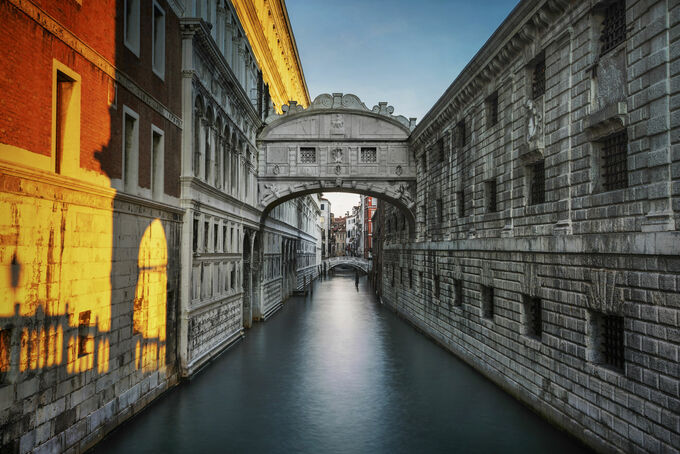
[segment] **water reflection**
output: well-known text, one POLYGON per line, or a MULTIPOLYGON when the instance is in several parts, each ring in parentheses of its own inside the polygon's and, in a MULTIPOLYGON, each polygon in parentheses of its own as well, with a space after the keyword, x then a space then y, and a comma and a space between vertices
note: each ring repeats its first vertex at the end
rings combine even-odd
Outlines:
POLYGON ((357 294, 353 274, 337 275, 316 285, 312 297, 291 299, 277 316, 265 323, 255 325, 243 342, 228 351, 190 382, 179 387, 101 444, 97 452, 266 452, 283 453, 448 452, 471 453, 510 452, 555 454, 586 452, 585 448, 549 425, 457 359, 421 335, 387 309, 374 301, 363 277, 357 294))

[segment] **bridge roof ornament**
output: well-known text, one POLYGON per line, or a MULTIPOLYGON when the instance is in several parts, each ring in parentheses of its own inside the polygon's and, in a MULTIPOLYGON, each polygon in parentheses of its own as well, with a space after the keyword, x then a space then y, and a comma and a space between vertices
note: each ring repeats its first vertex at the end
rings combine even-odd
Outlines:
POLYGON ((348 110, 370 112, 387 117, 400 123, 411 131, 416 127, 416 117, 407 118, 401 115, 393 115, 394 110, 394 106, 389 106, 387 102, 382 102, 370 109, 361 101, 359 97, 353 94, 334 93, 332 94, 324 94, 318 95, 307 109, 295 101, 290 101, 290 103, 282 106, 283 114, 280 115, 276 114, 271 115, 266 119, 266 123, 270 123, 281 118, 295 114, 317 110, 348 110))

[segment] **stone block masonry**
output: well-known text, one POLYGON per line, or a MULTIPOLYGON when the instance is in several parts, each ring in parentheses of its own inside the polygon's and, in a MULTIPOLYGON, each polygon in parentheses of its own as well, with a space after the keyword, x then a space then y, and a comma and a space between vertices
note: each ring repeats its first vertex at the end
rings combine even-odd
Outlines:
POLYGON ((526 404, 601 452, 680 452, 680 324, 680 235, 678 229, 678 157, 673 154, 677 126, 674 122, 674 47, 679 7, 662 1, 624 1, 590 2, 522 1, 416 128, 409 141, 419 165, 417 188, 417 224, 414 232, 399 227, 399 209, 385 208, 384 241, 380 258, 382 301, 526 404), (413 269, 413 279, 402 279, 403 269, 413 269))

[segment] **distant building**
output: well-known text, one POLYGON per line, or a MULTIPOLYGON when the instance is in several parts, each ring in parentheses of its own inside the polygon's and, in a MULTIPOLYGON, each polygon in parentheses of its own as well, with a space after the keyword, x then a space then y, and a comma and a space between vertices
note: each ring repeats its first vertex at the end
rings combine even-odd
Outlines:
POLYGON ((322 245, 322 257, 324 258, 330 256, 331 251, 330 246, 331 243, 330 240, 331 220, 332 214, 330 210, 331 208, 331 204, 329 200, 325 198, 321 197, 320 200, 320 209, 321 213, 320 218, 321 233, 322 245))
POLYGON ((372 257, 373 239, 373 215, 377 208, 378 201, 376 198, 368 196, 361 196, 362 231, 361 245, 360 249, 363 257, 368 259, 372 257))

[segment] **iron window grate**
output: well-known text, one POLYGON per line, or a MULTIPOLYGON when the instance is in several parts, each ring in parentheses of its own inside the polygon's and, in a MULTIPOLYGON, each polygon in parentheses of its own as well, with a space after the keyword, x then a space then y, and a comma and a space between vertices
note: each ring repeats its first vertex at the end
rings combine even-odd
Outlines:
POLYGON ((361 149, 360 158, 362 163, 376 163, 377 161, 377 152, 376 148, 363 148, 361 149))
POLYGON ((304 164, 311 164, 316 163, 316 149, 314 148, 309 148, 301 147, 300 150, 300 162, 304 164))
POLYGON ((457 123, 456 128, 456 139, 457 147, 460 148, 464 147, 467 143, 467 133, 464 119, 457 123))
POLYGON ((530 200, 530 204, 533 205, 540 204, 545 202, 545 169, 544 160, 541 160, 531 165, 531 177, 530 200))
POLYGON ((605 54, 616 47, 626 39, 626 11, 625 0, 618 0, 608 5, 605 10, 602 26, 602 32, 600 38, 602 44, 600 56, 605 54))
POLYGON ((463 301, 463 293, 462 280, 458 279, 457 278, 454 282, 455 290, 455 298, 454 305, 459 306, 461 306, 463 301))
POLYGON ((494 315, 494 288, 486 286, 482 286, 482 299, 483 297, 482 306, 482 316, 488 319, 492 319, 494 315))
POLYGON ((545 75, 546 71, 545 60, 544 56, 541 56, 535 64, 532 76, 532 98, 535 100, 541 96, 544 95, 545 91, 546 82, 545 75))
POLYGON ((486 182, 486 188, 487 208, 487 212, 496 212, 498 207, 497 206, 497 183, 495 179, 493 179, 486 182))
POLYGON ((628 187, 627 150, 627 133, 625 130, 621 132, 608 137, 603 141, 602 148, 602 166, 603 186, 605 191, 619 189, 628 187))
POLYGON ((534 336, 540 337, 542 333, 542 314, 541 301, 539 297, 533 297, 529 299, 528 310, 527 310, 529 333, 534 336))
POLYGON ((433 277, 434 289, 434 296, 437 298, 441 297, 440 296, 440 279, 438 275, 434 275, 433 277))
POLYGON ((458 191, 457 195, 457 199, 458 213, 459 217, 464 217, 465 215, 465 195, 464 191, 458 191))
POLYGON ((489 118, 490 122, 489 125, 490 127, 496 125, 498 122, 499 115, 498 92, 494 92, 487 100, 488 106, 489 118))
POLYGON ((605 363, 618 369, 624 369, 624 318, 620 316, 610 315, 603 315, 603 327, 602 346, 603 358, 605 363))

